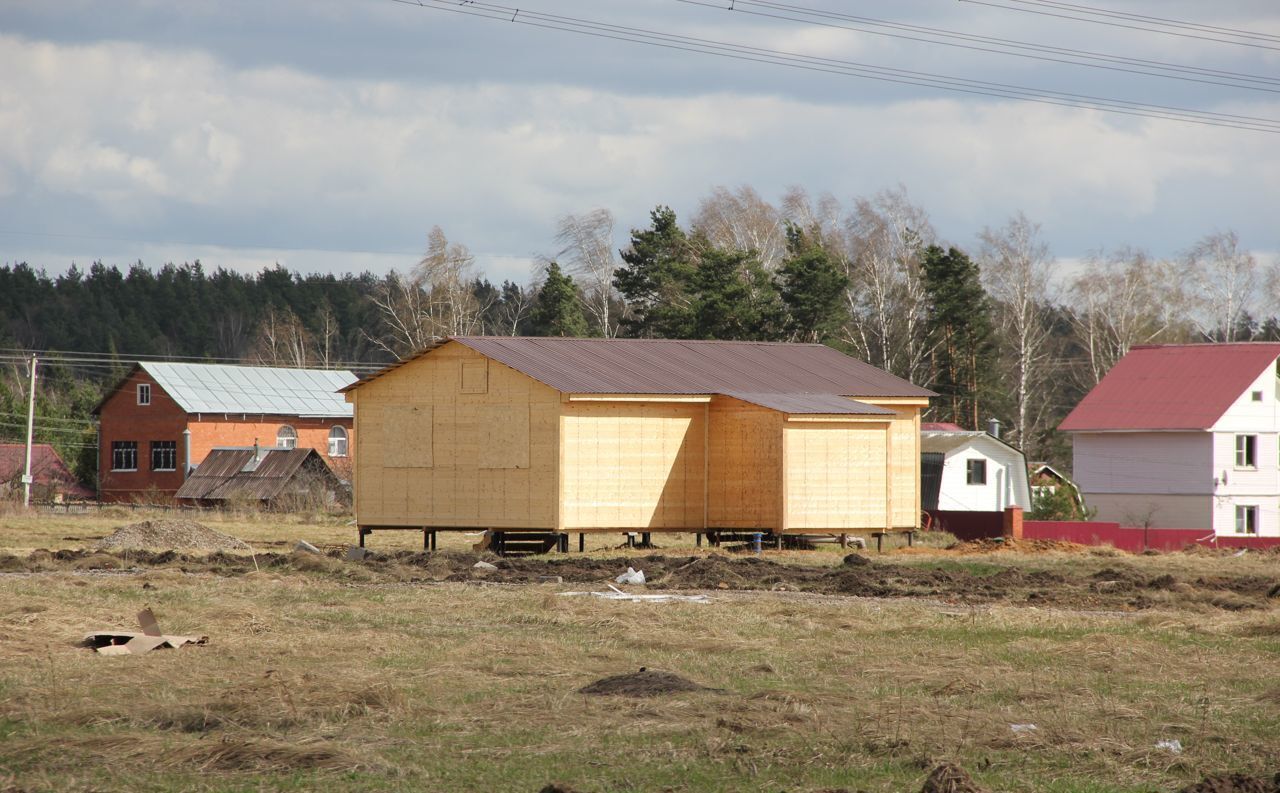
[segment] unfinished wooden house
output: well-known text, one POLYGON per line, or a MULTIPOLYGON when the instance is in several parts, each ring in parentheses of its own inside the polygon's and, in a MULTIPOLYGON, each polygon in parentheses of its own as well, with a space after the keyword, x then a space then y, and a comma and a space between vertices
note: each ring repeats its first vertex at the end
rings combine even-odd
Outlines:
POLYGON ((847 533, 915 528, 921 515, 919 418, 931 392, 823 345, 704 341, 478 337, 455 337, 343 389, 355 412, 354 500, 361 541, 369 531, 386 528, 540 531, 559 534, 606 531, 681 532, 756 530, 772 533, 847 533))

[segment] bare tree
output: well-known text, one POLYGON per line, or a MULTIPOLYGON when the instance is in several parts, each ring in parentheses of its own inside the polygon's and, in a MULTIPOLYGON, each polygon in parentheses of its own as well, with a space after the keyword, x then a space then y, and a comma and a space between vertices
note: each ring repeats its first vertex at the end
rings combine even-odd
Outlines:
POLYGON ((612 315, 615 291, 612 283, 617 264, 613 241, 615 218, 608 209, 598 208, 580 215, 564 215, 557 224, 556 243, 562 246, 554 259, 562 263, 570 273, 578 277, 586 295, 585 307, 604 337, 609 338, 616 336, 619 318, 612 315))
POLYGON ((465 246, 450 242, 438 225, 431 230, 425 255, 408 277, 392 271, 370 298, 382 317, 381 334, 364 334, 373 344, 401 358, 420 350, 443 337, 473 334, 482 331, 486 307, 477 299, 472 276, 474 257, 465 246))
POLYGON ((1069 314, 1078 341, 1084 349, 1085 363, 1081 385, 1091 389, 1133 346, 1144 343, 1181 341, 1186 338, 1186 328, 1180 318, 1184 301, 1177 279, 1177 269, 1172 263, 1154 259, 1144 251, 1126 248, 1109 255, 1096 254, 1090 257, 1083 272, 1073 282, 1069 291, 1071 304, 1069 314))
POLYGON ((936 235, 925 211, 910 201, 905 188, 883 191, 870 199, 858 199, 851 214, 846 217, 844 227, 848 274, 850 279, 847 300, 852 320, 846 331, 846 340, 871 363, 916 383, 929 381, 929 350, 925 331, 927 299, 921 272, 921 251, 936 240, 936 235))
POLYGON ((426 253, 413 272, 415 284, 428 293, 427 310, 439 336, 454 336, 475 333, 482 325, 483 307, 479 305, 472 288, 472 272, 474 268, 474 257, 466 246, 449 242, 442 229, 438 225, 430 231, 426 253))
POLYGON ((303 323, 291 309, 270 306, 258 328, 253 346, 252 358, 257 363, 273 366, 307 367, 312 360, 315 341, 303 323))
POLYGON ((1047 309, 1055 300, 1053 274, 1055 266, 1047 245, 1040 239, 1040 227, 1019 212, 1001 229, 986 228, 980 236, 981 245, 978 258, 986 290, 992 299, 998 334, 999 354, 1003 364, 1003 375, 1013 400, 1014 421, 1013 436, 1033 460, 1038 452, 1038 439, 1048 418, 1050 402, 1040 396, 1047 386, 1051 363, 1051 329, 1047 309))
POLYGON ((1189 314, 1201 335, 1213 341, 1234 341, 1249 340, 1255 334, 1251 322, 1255 315, 1262 278, 1257 261, 1249 252, 1240 249, 1238 236, 1233 230, 1206 235, 1185 254, 1182 265, 1182 274, 1186 283, 1193 288, 1189 298, 1189 314))
POLYGON ((315 343, 317 363, 323 368, 330 368, 333 362, 339 337, 340 329, 338 319, 327 300, 318 313, 317 317, 319 328, 315 343))
POLYGON ((438 339, 436 328, 429 309, 430 296, 415 279, 391 271, 369 297, 377 309, 382 320, 380 332, 375 334, 364 331, 366 338, 376 346, 401 359, 428 346, 438 339))
POLYGON ((692 219, 692 229, 704 235, 713 247, 729 250, 755 251, 766 270, 773 271, 779 266, 786 253, 786 228, 783 213, 762 198, 753 187, 743 185, 733 192, 722 186, 716 187, 709 196, 702 200, 692 219))

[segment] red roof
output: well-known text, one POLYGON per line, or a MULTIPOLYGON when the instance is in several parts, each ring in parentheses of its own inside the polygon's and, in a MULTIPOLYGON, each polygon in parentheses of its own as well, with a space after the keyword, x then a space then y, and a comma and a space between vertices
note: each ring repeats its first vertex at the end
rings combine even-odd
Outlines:
MULTIPOLYGON (((932 392, 824 345, 756 342, 536 337, 453 337, 455 341, 562 392, 609 394, 724 394, 783 411, 798 413, 878 413, 870 406, 838 402, 828 397, 901 397, 928 398, 932 392)), ((341 390, 350 391, 407 363, 411 357, 341 390)), ((429 354, 439 344, 414 357, 429 354)))
POLYGON ((1263 372, 1273 367, 1280 356, 1280 342, 1219 344, 1166 345, 1136 347, 1120 360, 1058 427, 1065 431, 1148 430, 1205 430, 1211 428, 1227 410, 1263 372))
POLYGON ((920 425, 920 432, 961 432, 965 431, 962 427, 957 424, 948 422, 925 422, 920 425))
MULTIPOLYGON (((32 445, 32 466, 33 484, 40 487, 51 487, 66 494, 81 498, 92 498, 95 493, 79 483, 56 451, 51 445, 38 443, 32 445)), ((0 485, 19 483, 25 468, 25 444, 0 444, 0 485)))

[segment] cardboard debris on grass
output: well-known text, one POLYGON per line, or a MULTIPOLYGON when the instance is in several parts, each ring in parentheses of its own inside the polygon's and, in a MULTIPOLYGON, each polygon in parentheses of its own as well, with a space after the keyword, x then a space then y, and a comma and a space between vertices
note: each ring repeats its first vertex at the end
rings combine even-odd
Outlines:
POLYGON ((563 596, 588 596, 611 600, 635 602, 671 602, 675 601, 699 603, 709 603, 712 599, 704 595, 656 594, 633 594, 625 592, 609 583, 610 592, 590 591, 575 591, 559 593, 563 596))
POLYGON ((163 634, 153 613, 149 607, 141 611, 137 616, 142 632, 97 631, 86 634, 82 643, 86 646, 93 647, 100 655, 116 655, 139 654, 163 647, 175 649, 188 644, 199 645, 207 644, 208 636, 181 635, 163 634))

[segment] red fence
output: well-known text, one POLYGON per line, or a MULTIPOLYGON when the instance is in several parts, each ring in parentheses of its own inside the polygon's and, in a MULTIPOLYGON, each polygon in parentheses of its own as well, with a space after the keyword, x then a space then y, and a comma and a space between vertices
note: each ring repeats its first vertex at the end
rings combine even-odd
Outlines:
POLYGON ((1149 549, 1164 551, 1178 551, 1194 544, 1212 547, 1262 549, 1280 546, 1280 537, 1216 536, 1210 529, 1183 529, 1124 527, 1111 522, 1033 521, 1023 521, 1022 539, 1060 540, 1087 545, 1110 545, 1120 550, 1136 553, 1149 549))
POLYGON ((1044 521, 1022 520, 1020 509, 1012 508, 1006 512, 928 511, 933 521, 932 528, 949 532, 963 542, 1007 536, 1030 540, 1057 540, 1086 545, 1109 545, 1123 551, 1138 553, 1148 549, 1163 551, 1179 551, 1193 544, 1209 547, 1262 549, 1280 547, 1280 537, 1217 535, 1210 529, 1150 528, 1126 527, 1114 522, 1092 521, 1044 521))
POLYGON ((1005 532, 1005 516, 1004 512, 930 510, 929 513, 933 521, 931 528, 951 533, 959 540, 967 542, 990 538, 1002 537, 1005 532))

